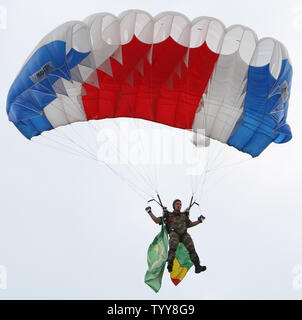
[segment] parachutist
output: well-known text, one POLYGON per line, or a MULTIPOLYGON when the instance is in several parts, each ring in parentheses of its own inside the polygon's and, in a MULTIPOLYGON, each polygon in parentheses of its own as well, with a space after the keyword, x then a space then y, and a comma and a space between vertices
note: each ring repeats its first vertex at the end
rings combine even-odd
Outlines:
POLYGON ((181 200, 177 199, 173 201, 173 212, 169 212, 166 207, 163 207, 163 217, 156 217, 152 212, 151 207, 147 207, 146 210, 154 222, 160 225, 163 223, 167 226, 169 237, 168 265, 167 266, 168 271, 171 272, 173 267, 173 262, 175 258, 177 249, 179 242, 182 242, 188 251, 191 259, 195 266, 195 272, 199 273, 206 270, 206 266, 201 266, 200 263, 199 257, 195 249, 193 241, 191 237, 187 231, 187 227, 188 228, 195 226, 203 222, 205 217, 201 215, 197 221, 192 222, 189 218, 189 213, 190 207, 183 212, 181 210, 182 205, 181 200))

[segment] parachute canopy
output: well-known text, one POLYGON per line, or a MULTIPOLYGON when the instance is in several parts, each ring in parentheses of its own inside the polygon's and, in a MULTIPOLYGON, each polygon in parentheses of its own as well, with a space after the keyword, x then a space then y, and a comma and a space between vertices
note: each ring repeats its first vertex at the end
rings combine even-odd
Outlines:
POLYGON ((199 17, 191 21, 181 13, 173 12, 163 12, 154 17, 141 10, 130 10, 124 12, 117 17, 109 13, 99 13, 90 16, 83 21, 71 21, 60 26, 44 37, 27 60, 11 87, 7 98, 7 113, 9 118, 24 136, 30 139, 46 131, 76 122, 119 117, 141 118, 178 128, 197 131, 204 130, 206 137, 212 138, 234 147, 255 157, 259 155, 271 142, 282 143, 289 141, 292 137, 290 127, 286 122, 291 85, 292 69, 286 48, 278 41, 272 38, 266 38, 259 40, 253 30, 241 25, 234 25, 227 28, 218 19, 207 17, 199 17))

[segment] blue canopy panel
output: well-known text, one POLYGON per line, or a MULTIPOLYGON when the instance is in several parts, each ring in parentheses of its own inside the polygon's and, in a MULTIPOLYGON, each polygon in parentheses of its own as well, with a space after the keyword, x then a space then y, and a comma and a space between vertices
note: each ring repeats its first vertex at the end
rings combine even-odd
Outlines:
POLYGON ((29 139, 40 134, 44 131, 54 129, 43 113, 43 109, 55 99, 58 97, 52 86, 59 78, 63 78, 67 80, 71 80, 70 70, 80 63, 82 60, 88 56, 90 52, 86 53, 81 53, 72 48, 66 55, 66 42, 57 40, 40 47, 31 57, 19 74, 12 85, 9 92, 7 102, 7 112, 9 120, 13 122, 18 129, 25 137, 29 139))
POLYGON ((271 142, 280 143, 288 142, 292 137, 290 126, 286 122, 291 85, 292 73, 292 67, 287 59, 282 61, 281 71, 277 80, 271 75, 269 68, 269 64, 262 67, 256 67, 250 66, 248 76, 247 92, 245 101, 244 110, 242 118, 237 121, 232 134, 227 142, 227 144, 236 148, 241 151, 248 153, 254 157, 258 156, 271 142))

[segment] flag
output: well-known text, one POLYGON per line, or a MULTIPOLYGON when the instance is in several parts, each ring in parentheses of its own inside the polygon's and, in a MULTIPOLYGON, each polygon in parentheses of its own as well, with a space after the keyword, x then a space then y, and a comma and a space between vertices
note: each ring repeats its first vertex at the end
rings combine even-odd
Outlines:
POLYGON ((170 274, 171 279, 175 286, 179 284, 185 276, 190 268, 191 268, 193 264, 190 258, 188 250, 187 250, 182 242, 180 242, 177 249, 176 254, 176 256, 173 262, 173 268, 171 273, 170 274))
POLYGON ((166 226, 162 225, 161 231, 154 239, 150 246, 149 246, 147 255, 148 269, 145 275, 145 283, 151 287, 155 292, 158 292, 161 286, 162 278, 167 258, 168 244, 168 234, 166 226))

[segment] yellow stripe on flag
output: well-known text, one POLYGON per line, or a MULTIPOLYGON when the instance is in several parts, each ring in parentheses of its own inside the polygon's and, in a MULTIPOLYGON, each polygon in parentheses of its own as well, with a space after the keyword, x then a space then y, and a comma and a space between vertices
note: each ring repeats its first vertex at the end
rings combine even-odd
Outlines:
POLYGON ((177 258, 175 258, 173 264, 173 268, 171 273, 170 274, 171 279, 174 284, 177 285, 178 285, 180 281, 182 281, 186 274, 187 274, 188 270, 186 267, 182 267, 179 263, 177 258))

